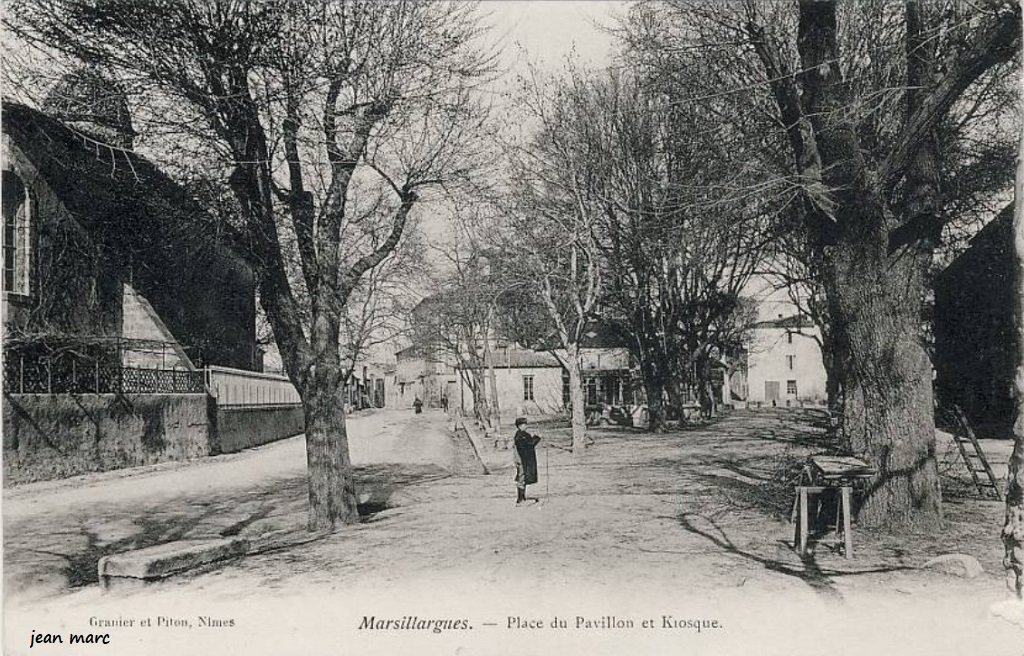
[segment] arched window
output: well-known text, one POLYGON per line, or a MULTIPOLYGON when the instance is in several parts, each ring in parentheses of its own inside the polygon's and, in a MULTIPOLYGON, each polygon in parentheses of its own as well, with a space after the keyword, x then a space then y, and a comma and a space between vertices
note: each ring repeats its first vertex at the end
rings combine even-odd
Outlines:
POLYGON ((10 294, 28 295, 30 291, 30 225, 31 215, 30 198, 26 187, 19 176, 11 171, 5 169, 2 173, 2 209, 4 225, 3 244, 4 290, 10 294))

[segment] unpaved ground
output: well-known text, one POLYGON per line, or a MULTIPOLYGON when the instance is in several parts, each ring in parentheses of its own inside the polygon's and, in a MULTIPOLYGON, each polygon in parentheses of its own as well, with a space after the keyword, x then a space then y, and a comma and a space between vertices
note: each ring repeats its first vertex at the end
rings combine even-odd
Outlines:
MULTIPOLYGON (((235 653, 667 653, 862 654, 1024 654, 1024 630, 987 612, 991 604, 1006 597, 1000 563, 1001 503, 954 496, 946 501, 947 527, 941 531, 897 538, 856 530, 854 559, 847 560, 822 543, 803 561, 790 548, 788 465, 823 447, 822 434, 783 410, 731 415, 709 426, 657 436, 617 429, 595 430, 596 444, 578 461, 560 449, 540 453, 541 482, 529 490, 541 502, 517 509, 508 466, 488 476, 411 476, 397 483, 380 511, 326 539, 298 547, 241 560, 212 572, 178 578, 141 590, 100 593, 95 586, 7 615, 10 644, 25 640, 11 628, 37 623, 43 608, 70 628, 85 626, 89 617, 180 615, 193 618, 206 614, 235 619, 236 629, 117 629, 118 653, 158 644, 162 653, 206 653, 224 647, 235 653), (359 629, 364 617, 463 617, 473 629, 440 632, 359 629), (975 555, 987 571, 970 581, 915 568, 930 557, 955 551, 975 555), (664 616, 717 619, 725 628, 702 630, 666 628, 664 616), (546 628, 556 615, 567 618, 567 629, 509 629, 510 616, 541 620, 546 628), (635 624, 626 629, 573 628, 577 618, 613 617, 635 624)), ((565 445, 566 430, 539 426, 547 442, 565 445)), ((492 465, 511 460, 506 452, 483 454, 492 465)), ((295 496, 294 512, 301 506, 301 490, 277 489, 295 496)))
MULTIPOLYGON (((117 471, 20 486, 4 491, 4 580, 7 602, 26 603, 97 582, 96 563, 102 556, 185 538, 251 534, 303 524, 306 498, 306 465, 304 439, 300 436, 248 451, 191 462, 117 471)), ((354 415, 349 420, 350 451, 360 485, 362 505, 369 510, 387 505, 389 496, 408 482, 450 476, 457 453, 449 439, 445 419, 439 412, 415 415, 410 411, 379 411, 354 415)))

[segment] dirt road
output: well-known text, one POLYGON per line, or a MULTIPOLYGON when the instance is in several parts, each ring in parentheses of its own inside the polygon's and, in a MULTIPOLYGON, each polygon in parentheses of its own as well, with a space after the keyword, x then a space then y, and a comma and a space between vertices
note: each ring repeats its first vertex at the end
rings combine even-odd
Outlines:
MULTIPOLYGON (((822 542, 803 560, 792 550, 786 487, 775 479, 788 463, 822 447, 822 433, 784 412, 736 413, 712 425, 656 436, 616 428, 595 431, 596 442, 579 461, 560 449, 540 452, 541 483, 529 489, 540 502, 516 508, 509 468, 487 476, 417 475, 395 481, 383 509, 321 541, 230 563, 215 571, 180 577, 143 589, 100 593, 94 585, 36 607, 12 610, 8 626, 35 626, 43 609, 69 629, 88 626, 92 618, 182 618, 189 625, 111 630, 117 645, 104 653, 132 653, 158 645, 170 653, 208 653, 220 649, 247 654, 522 654, 577 653, 604 654, 959 654, 1003 656, 1024 653, 1024 629, 990 614, 991 605, 1006 597, 999 560, 1000 503, 963 498, 949 498, 944 530, 897 537, 856 530, 856 559, 847 559, 822 542), (929 558, 949 551, 974 555, 987 570, 974 580, 918 569, 929 558), (200 627, 203 616, 233 621, 231 628, 200 627), (428 618, 454 622, 437 631, 416 627, 428 618)), ((546 442, 565 446, 567 431, 539 425, 546 442)), ((26 636, 9 632, 13 645, 26 636)))
MULTIPOLYGON (((303 438, 299 436, 247 451, 167 466, 144 467, 21 486, 4 491, 3 510, 5 545, 4 581, 8 601, 23 603, 96 582, 96 563, 101 556, 184 538, 231 535, 301 522, 306 496, 306 458, 303 438)), ((455 452, 442 414, 382 410, 354 415, 348 420, 350 451, 360 485, 362 503, 381 508, 396 489, 414 482, 450 476, 455 452)))

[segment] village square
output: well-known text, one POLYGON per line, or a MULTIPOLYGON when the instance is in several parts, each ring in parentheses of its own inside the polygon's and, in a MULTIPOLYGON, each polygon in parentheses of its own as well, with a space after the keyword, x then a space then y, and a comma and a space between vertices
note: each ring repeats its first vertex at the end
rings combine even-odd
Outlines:
POLYGON ((1024 654, 1024 238, 1020 4, 1012 0, 531 2, 308 0, 11 0, 5 4, 2 126, 3 282, 3 650, 5 654, 401 654, 819 654, 1024 654))

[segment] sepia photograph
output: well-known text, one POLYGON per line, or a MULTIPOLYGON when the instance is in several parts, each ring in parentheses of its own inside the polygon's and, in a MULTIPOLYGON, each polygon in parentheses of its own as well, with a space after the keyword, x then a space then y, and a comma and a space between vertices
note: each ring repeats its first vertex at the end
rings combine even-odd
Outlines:
POLYGON ((2 265, 2 655, 7 656, 159 655, 736 656, 1024 656, 1024 133, 1021 0, 3 0, 0 9, 2 265))

